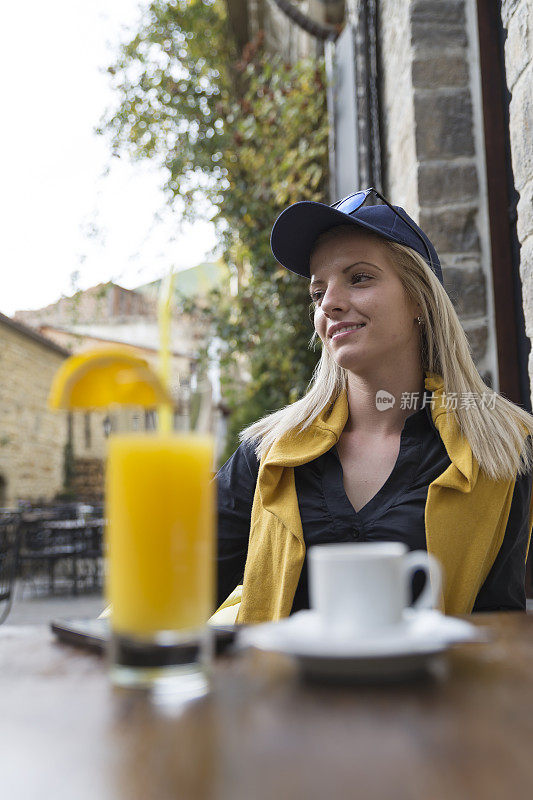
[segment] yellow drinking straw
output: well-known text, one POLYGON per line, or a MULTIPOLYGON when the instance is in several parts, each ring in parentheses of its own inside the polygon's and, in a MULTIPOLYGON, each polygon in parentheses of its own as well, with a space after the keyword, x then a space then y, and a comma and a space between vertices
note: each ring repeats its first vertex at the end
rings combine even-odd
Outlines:
MULTIPOLYGON (((173 268, 163 280, 160 287, 158 302, 158 318, 160 345, 159 354, 159 374, 162 384, 170 395, 170 380, 171 374, 170 351, 171 305, 174 272, 173 268)), ((172 431, 172 407, 168 402, 158 405, 158 432, 166 435, 172 431)))

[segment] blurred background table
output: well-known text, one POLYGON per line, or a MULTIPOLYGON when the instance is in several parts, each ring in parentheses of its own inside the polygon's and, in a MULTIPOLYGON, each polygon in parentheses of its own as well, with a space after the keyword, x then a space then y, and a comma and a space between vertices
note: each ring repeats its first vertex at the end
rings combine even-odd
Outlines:
POLYGON ((202 798, 245 800, 351 798, 451 800, 532 796, 533 781, 533 617, 518 613, 475 615, 471 620, 492 630, 492 642, 458 646, 448 654, 442 674, 427 681, 395 686, 331 687, 300 682, 291 662, 281 656, 254 652, 218 659, 214 667, 211 695, 178 709, 171 698, 111 688, 103 658, 58 644, 46 627, 0 627, 0 724, 2 728, 0 783, 5 798, 151 800, 202 798))
POLYGON ((67 589, 74 597, 88 583, 94 592, 102 585, 103 534, 106 519, 85 516, 72 519, 52 519, 34 514, 24 516, 19 522, 18 572, 22 580, 29 585, 42 581, 42 570, 46 577, 47 591, 50 595, 54 594, 58 582, 67 585, 67 589), (58 576, 58 565, 63 567, 63 574, 58 576))

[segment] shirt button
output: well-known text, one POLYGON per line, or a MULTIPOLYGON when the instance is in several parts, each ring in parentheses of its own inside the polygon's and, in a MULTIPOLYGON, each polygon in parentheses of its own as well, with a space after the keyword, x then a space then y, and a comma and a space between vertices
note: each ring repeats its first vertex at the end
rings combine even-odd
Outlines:
POLYGON ((354 539, 358 539, 360 534, 359 535, 359 531, 354 529, 352 533, 354 539))

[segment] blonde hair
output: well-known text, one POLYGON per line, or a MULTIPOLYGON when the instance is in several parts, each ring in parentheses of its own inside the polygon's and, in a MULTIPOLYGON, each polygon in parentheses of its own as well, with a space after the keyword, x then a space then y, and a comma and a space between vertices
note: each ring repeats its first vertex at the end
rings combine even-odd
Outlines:
MULTIPOLYGON (((533 443, 529 434, 533 436, 533 416, 487 386, 482 379, 473 361, 470 346, 450 298, 436 276, 421 256, 412 249, 374 235, 389 254, 408 297, 421 307, 420 344, 421 369, 442 376, 445 395, 459 396, 464 392, 472 393, 474 398, 490 396, 492 408, 477 402, 446 412, 455 416, 461 432, 467 440, 479 467, 491 478, 497 480, 513 479, 518 474, 525 474, 533 469, 533 443)), ((305 395, 299 400, 259 420, 241 432, 241 441, 257 442, 256 452, 259 459, 276 440, 292 430, 302 431, 311 425, 315 418, 347 388, 347 371, 336 363, 325 347, 322 352, 305 395)), ((354 232, 352 226, 342 225, 330 230, 318 237, 315 246, 326 237, 335 238, 347 231, 354 232)))

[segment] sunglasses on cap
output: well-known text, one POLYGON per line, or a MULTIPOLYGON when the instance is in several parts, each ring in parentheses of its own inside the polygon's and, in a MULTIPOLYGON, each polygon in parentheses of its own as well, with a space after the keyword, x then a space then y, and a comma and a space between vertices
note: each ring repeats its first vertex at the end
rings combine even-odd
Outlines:
POLYGON ((329 206, 345 214, 352 214, 365 204, 369 197, 373 195, 390 209, 403 223, 407 225, 422 243, 428 258, 429 265, 434 272, 436 271, 432 257, 427 243, 418 230, 378 191, 373 186, 349 195, 329 206))

